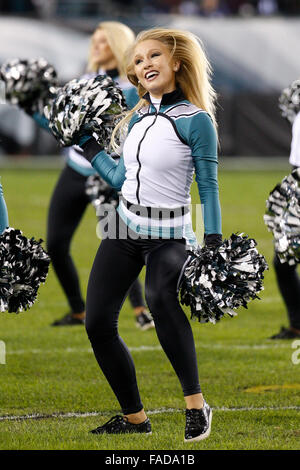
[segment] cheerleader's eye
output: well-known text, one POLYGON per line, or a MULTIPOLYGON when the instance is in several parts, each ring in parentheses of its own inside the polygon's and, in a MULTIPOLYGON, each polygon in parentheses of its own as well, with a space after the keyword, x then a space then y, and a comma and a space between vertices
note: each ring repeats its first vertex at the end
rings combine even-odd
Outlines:
POLYGON ((139 65, 137 64, 141 63, 141 59, 136 59, 135 61, 135 65, 139 65))

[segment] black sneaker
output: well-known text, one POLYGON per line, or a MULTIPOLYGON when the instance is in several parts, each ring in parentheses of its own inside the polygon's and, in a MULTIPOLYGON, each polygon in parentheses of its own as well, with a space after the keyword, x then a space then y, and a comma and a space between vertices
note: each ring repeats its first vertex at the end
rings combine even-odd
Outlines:
POLYGON ((145 310, 136 317, 136 326, 142 330, 144 331, 155 327, 153 319, 150 313, 145 310))
POLYGON ((85 321, 85 319, 84 318, 80 318, 74 317, 75 316, 71 313, 69 313, 62 317, 62 318, 55 321, 50 325, 53 326, 63 326, 80 325, 84 325, 85 321))
POLYGON ((300 334, 295 332, 288 328, 282 327, 281 328, 280 332, 270 337, 269 339, 291 339, 300 338, 300 334))
POLYGON ((186 409, 186 418, 185 437, 184 442, 194 442, 202 440, 206 438, 210 435, 211 427, 212 415, 212 411, 208 404, 204 400, 204 405, 202 409, 186 409))
POLYGON ((139 424, 134 424, 130 423, 126 417, 119 415, 115 415, 117 416, 112 417, 108 422, 103 425, 98 427, 90 432, 94 434, 116 434, 139 433, 144 433, 149 435, 152 434, 151 428, 151 424, 149 418, 148 418, 143 422, 139 424))

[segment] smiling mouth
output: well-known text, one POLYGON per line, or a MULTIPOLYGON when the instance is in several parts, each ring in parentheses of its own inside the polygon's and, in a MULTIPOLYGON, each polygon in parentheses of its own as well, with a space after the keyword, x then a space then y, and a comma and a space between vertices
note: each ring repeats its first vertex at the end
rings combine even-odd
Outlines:
POLYGON ((155 79, 159 74, 159 73, 155 71, 150 71, 152 72, 148 72, 145 76, 145 78, 147 81, 151 81, 155 79))

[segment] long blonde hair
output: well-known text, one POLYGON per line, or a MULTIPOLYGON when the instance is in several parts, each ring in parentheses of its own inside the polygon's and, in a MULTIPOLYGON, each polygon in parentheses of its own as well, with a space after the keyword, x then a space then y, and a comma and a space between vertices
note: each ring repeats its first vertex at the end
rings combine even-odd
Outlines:
POLYGON ((174 61, 179 61, 180 65, 179 69, 176 73, 176 82, 182 90, 187 100, 198 107, 206 111, 210 116, 217 130, 215 114, 216 110, 215 104, 216 98, 216 93, 211 84, 211 79, 212 69, 204 51, 202 43, 200 39, 190 32, 174 29, 156 28, 140 32, 136 38, 135 42, 129 49, 126 55, 127 69, 127 78, 137 89, 140 99, 136 106, 128 112, 115 128, 112 137, 112 146, 116 150, 115 138, 116 134, 122 130, 130 120, 134 112, 147 105, 147 101, 142 98, 146 91, 138 81, 134 71, 134 64, 133 60, 135 48, 140 42, 148 40, 158 40, 167 46, 174 61))
MULTIPOLYGON (((116 60, 119 73, 119 77, 126 78, 126 71, 125 54, 128 49, 134 42, 135 38, 135 34, 129 27, 122 23, 114 21, 105 21, 99 23, 93 34, 100 30, 104 31, 106 35, 107 41, 114 56, 116 60)), ((88 59, 88 63, 87 70, 91 72, 98 72, 99 64, 92 59, 92 42, 91 42, 88 59)))

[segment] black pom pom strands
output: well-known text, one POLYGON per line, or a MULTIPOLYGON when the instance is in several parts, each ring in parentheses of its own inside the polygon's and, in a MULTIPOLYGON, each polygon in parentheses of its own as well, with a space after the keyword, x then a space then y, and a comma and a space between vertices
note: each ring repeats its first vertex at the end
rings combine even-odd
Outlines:
POLYGON ((286 263, 293 265, 300 262, 300 188, 299 184, 300 178, 300 170, 296 169, 289 175, 284 178, 271 192, 266 202, 267 209, 264 218, 265 223, 269 231, 273 232, 274 240, 274 245, 275 251, 279 259, 282 263, 286 263))
POLYGON ((117 86, 109 76, 102 76, 100 75, 95 78, 74 80, 67 83, 63 88, 59 89, 55 98, 44 110, 44 114, 49 121, 49 126, 57 140, 64 146, 68 146, 79 143, 80 137, 87 135, 93 135, 99 144, 108 150, 112 132, 117 123, 120 116, 126 109, 125 99, 120 88, 117 86))
POLYGON ((0 311, 5 311, 18 313, 31 307, 36 300, 38 291, 40 284, 45 282, 48 272, 50 262, 50 258, 43 249, 41 245, 42 240, 37 241, 33 238, 29 239, 24 236, 20 230, 16 230, 12 228, 7 228, 0 236, 0 311))
POLYGON ((190 251, 188 259, 184 267, 180 288, 180 300, 183 305, 191 306, 191 318, 203 323, 209 322, 215 323, 227 314, 232 317, 236 315, 236 309, 242 306, 246 308, 249 301, 258 297, 257 293, 263 290, 264 271, 268 268, 265 258, 256 249, 256 241, 242 234, 233 234, 218 247, 199 247, 194 250, 190 251))
POLYGON ((85 191, 95 209, 97 214, 98 207, 102 204, 109 204, 114 207, 118 207, 119 201, 120 193, 107 184, 100 176, 96 175, 92 175, 87 178, 85 187, 85 191))
POLYGON ((53 97, 58 83, 56 71, 53 66, 48 63, 44 58, 26 60, 18 59, 7 60, 0 68, 0 78, 5 84, 5 96, 7 101, 13 105, 17 105, 27 112, 31 114, 38 112, 42 113, 44 107, 53 97))
POLYGON ((282 117, 286 118, 292 125, 296 116, 300 110, 300 79, 294 81, 291 85, 283 90, 279 98, 279 106, 281 113, 282 117))

